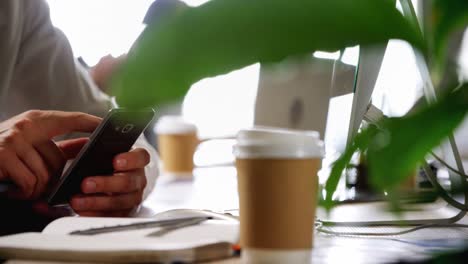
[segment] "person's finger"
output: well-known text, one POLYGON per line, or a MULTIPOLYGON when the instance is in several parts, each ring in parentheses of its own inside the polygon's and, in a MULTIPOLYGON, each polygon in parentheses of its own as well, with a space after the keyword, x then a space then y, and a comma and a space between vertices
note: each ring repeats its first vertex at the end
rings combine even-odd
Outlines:
POLYGON ((46 162, 48 166, 50 173, 55 177, 57 173, 61 172, 66 162, 66 160, 65 156, 58 146, 52 141, 50 140, 44 140, 46 141, 39 142, 34 145, 37 150, 41 155, 46 162))
POLYGON ((49 139, 53 138, 53 137, 73 132, 91 132, 95 130, 102 120, 101 118, 84 113, 80 112, 73 112, 51 111, 30 111, 26 113, 26 117, 34 121, 39 126, 40 130, 45 132, 45 136, 49 139))
POLYGON ((75 212, 92 211, 120 211, 134 208, 140 204, 142 200, 142 192, 132 192, 134 193, 129 193, 117 195, 86 195, 76 196, 72 197, 70 204, 75 212))
POLYGON ((86 194, 99 193, 129 193, 140 190, 143 190, 147 184, 144 169, 137 170, 121 173, 116 173, 111 176, 94 176, 85 178, 82 182, 81 187, 82 192, 86 194))
POLYGON ((47 202, 43 201, 35 201, 33 205, 33 210, 39 214, 49 218, 55 219, 61 217, 68 216, 72 215, 72 212, 70 208, 66 207, 54 207, 47 204, 47 202))
MULTIPOLYGON (((41 130, 36 119, 34 120, 26 116, 25 118, 15 122, 15 124, 9 132, 9 136, 4 139, 6 142, 11 141, 10 145, 17 149, 18 147, 25 148, 24 144, 32 146, 41 157, 40 159, 46 164, 48 179, 51 174, 54 174, 62 168, 65 161, 63 157, 63 154, 53 142, 44 135, 46 135, 45 131, 41 130)), ((31 114, 41 111, 30 111, 25 115, 29 116, 39 115, 37 114, 31 114)), ((21 158, 27 156, 31 152, 28 148, 26 154, 22 155, 21 158)), ((37 175, 42 178, 42 173, 37 175)), ((27 161, 24 162, 28 165, 27 161)), ((37 172, 34 169, 33 172, 37 172)))
POLYGON ((2 173, 6 174, 9 179, 15 183, 20 189, 13 190, 9 192, 9 195, 19 199, 28 199, 33 198, 38 196, 39 190, 36 191, 37 178, 14 153, 10 155, 5 155, 2 159, 4 163, 5 169, 2 173))
POLYGON ((37 181, 36 186, 37 192, 41 193, 45 190, 50 178, 50 174, 49 169, 45 161, 34 147, 28 142, 25 139, 21 133, 12 132, 6 140, 10 142, 10 146, 15 150, 19 158, 36 177, 37 181))
POLYGON ((142 148, 137 148, 129 152, 123 153, 122 153, 116 156, 113 161, 113 165, 115 170, 118 171, 126 171, 135 169, 144 168, 150 161, 150 157, 149 152, 142 148))
POLYGON ((76 138, 78 139, 73 139, 60 141, 56 143, 58 147, 63 153, 66 159, 71 159, 75 158, 84 146, 85 144, 89 142, 89 138, 76 138))

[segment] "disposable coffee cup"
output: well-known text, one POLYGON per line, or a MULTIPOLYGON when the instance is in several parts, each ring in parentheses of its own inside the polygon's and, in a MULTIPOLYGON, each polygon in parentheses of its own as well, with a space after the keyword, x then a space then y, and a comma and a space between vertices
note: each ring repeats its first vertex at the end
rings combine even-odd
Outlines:
POLYGON ((240 131, 237 136, 237 142, 233 150, 236 157, 240 212, 240 241, 242 249, 242 263, 310 263, 311 251, 313 244, 313 231, 317 198, 318 179, 317 174, 324 152, 323 144, 320 140, 318 132, 312 131, 298 131, 269 128, 253 128, 240 131))
POLYGON ((199 141, 197 135, 197 129, 195 125, 184 119, 180 116, 163 116, 158 121, 154 129, 157 135, 159 153, 162 163, 163 176, 164 175, 171 178, 191 178, 193 174, 194 164, 193 157, 199 141))

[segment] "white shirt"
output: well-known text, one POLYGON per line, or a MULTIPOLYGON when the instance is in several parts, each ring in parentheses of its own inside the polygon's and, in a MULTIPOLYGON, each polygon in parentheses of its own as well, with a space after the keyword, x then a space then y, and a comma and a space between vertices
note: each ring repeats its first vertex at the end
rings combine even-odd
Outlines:
MULTIPOLYGON (((110 98, 98 89, 88 74, 74 58, 69 42, 63 33, 52 25, 47 4, 41 0, 0 0, 0 122, 30 109, 48 110, 79 111, 103 117, 111 107, 110 98)), ((141 137, 135 145, 143 146, 149 151, 152 157, 151 162, 146 168, 146 174, 148 182, 144 196, 146 197, 153 188, 158 174, 157 162, 157 155, 154 149, 141 137)))

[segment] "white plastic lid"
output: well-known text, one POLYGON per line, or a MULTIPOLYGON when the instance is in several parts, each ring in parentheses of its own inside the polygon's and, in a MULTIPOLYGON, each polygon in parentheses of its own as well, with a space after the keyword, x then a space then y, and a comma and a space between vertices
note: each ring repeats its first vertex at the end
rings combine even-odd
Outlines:
POLYGON ((264 127, 254 127, 254 128, 242 130, 237 134, 237 142, 234 147, 233 151, 235 156, 238 158, 315 158, 317 157, 322 158, 324 155, 324 145, 319 137, 319 133, 315 131, 305 131, 285 129, 264 127))
POLYGON ((154 128, 154 132, 158 134, 184 134, 189 133, 196 132, 197 130, 196 126, 192 123, 191 123, 180 116, 175 116, 170 115, 166 116, 160 117, 155 127, 154 128))

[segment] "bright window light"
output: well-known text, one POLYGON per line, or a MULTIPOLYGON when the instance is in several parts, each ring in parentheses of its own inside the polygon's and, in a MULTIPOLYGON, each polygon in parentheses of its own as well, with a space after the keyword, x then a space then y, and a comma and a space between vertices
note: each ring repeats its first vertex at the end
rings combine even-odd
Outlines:
POLYGON ((468 30, 465 30, 464 36, 463 39, 462 46, 458 63, 459 63, 460 69, 460 71, 459 71, 461 79, 465 81, 468 81, 468 30))
POLYGON ((255 64, 224 75, 204 79, 193 85, 185 98, 183 106, 183 113, 185 118, 197 124, 199 134, 202 138, 221 136, 232 136, 236 134, 239 129, 248 127, 253 125, 254 107, 258 84, 260 64, 255 64))
POLYGON ((209 1, 210 0, 181 0, 184 2, 188 5, 193 7, 201 5, 209 1))
POLYGON ((339 51, 331 53, 332 52, 330 52, 317 51, 313 53, 313 56, 317 58, 326 59, 330 59, 335 60, 339 58, 340 54, 340 52, 339 51))
MULTIPOLYGON (((88 64, 93 65, 97 63, 101 57, 110 54, 114 56, 118 56, 127 52, 144 28, 142 21, 147 10, 154 0, 122 0, 118 1, 112 0, 47 0, 50 8, 51 18, 54 25, 59 28, 65 33, 71 44, 75 56, 81 56, 88 64)), ((205 3, 209 0, 183 0, 190 6, 198 6, 205 3)))
POLYGON ((372 98, 373 104, 383 111, 385 115, 392 116, 402 116, 413 106, 416 101, 422 94, 422 80, 416 64, 415 58, 412 47, 406 42, 399 40, 391 40, 388 44, 387 48, 374 91, 372 98))
POLYGON ((353 46, 355 47, 346 48, 341 59, 343 63, 345 63, 349 65, 354 65, 355 67, 358 63, 359 59, 359 46, 353 46))
POLYGON ((144 28, 142 21, 146 11, 153 0, 124 1, 106 0, 70 0, 66 1, 60 0, 48 0, 52 21, 55 26, 59 28, 65 33, 71 44, 75 56, 81 56, 88 64, 93 65, 102 57, 108 54, 116 56, 126 53, 134 41, 144 28))

